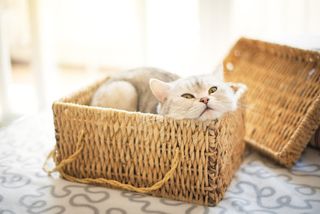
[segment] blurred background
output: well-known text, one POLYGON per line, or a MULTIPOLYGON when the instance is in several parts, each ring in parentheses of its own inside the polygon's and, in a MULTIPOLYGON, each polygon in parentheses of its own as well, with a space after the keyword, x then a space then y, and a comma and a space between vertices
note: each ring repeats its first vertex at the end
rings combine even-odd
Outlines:
POLYGON ((0 0, 0 127, 8 124, 12 121, 22 116, 50 109, 52 101, 73 91, 107 74, 121 70, 141 66, 151 66, 163 68, 183 76, 207 73, 212 72, 216 66, 240 36, 244 36, 311 49, 320 49, 320 1, 316 0, 0 0))

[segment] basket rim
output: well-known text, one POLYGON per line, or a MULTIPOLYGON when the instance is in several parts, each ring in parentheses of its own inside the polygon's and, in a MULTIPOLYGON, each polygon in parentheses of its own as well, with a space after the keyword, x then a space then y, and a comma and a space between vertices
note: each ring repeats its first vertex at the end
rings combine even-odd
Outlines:
POLYGON ((312 63, 320 63, 320 50, 303 49, 303 48, 294 47, 287 45, 280 44, 276 42, 270 42, 244 37, 240 37, 240 38, 234 45, 234 46, 230 49, 234 51, 234 49, 237 45, 242 46, 250 46, 250 48, 255 48, 263 52, 267 52, 280 58, 285 58, 290 59, 296 61, 302 61, 312 63))
MULTIPOLYGON (((158 121, 163 120, 180 121, 189 122, 193 122, 197 124, 208 124, 212 122, 216 122, 221 120, 227 116, 229 112, 224 113, 221 117, 216 119, 210 120, 187 119, 178 119, 164 115, 135 111, 127 111, 125 110, 108 107, 91 106, 89 105, 76 103, 66 100, 71 99, 81 93, 85 93, 86 92, 92 87, 97 84, 101 84, 111 78, 110 77, 109 75, 105 77, 86 86, 81 89, 59 99, 55 101, 53 101, 52 106, 52 110, 56 105, 62 106, 66 106, 76 108, 80 108, 90 110, 95 110, 101 112, 113 112, 117 114, 124 114, 130 116, 137 115, 146 117, 152 117, 158 121)), ((247 87, 245 84, 234 82, 231 83, 236 84, 237 84, 241 91, 237 98, 237 102, 239 102, 242 98, 246 96, 247 87)), ((238 106, 236 110, 238 110, 238 106)))

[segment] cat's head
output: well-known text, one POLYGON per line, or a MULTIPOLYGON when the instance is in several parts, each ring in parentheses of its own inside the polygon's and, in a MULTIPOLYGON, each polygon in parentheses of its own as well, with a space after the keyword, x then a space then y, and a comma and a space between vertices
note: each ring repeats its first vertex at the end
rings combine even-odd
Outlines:
POLYGON ((150 79, 150 87, 152 92, 159 102, 158 113, 162 115, 166 115, 178 119, 192 119, 209 120, 219 118, 226 112, 233 111, 237 109, 238 94, 240 85, 230 83, 216 82, 209 76, 195 76, 192 77, 181 79, 169 83, 154 79, 150 79))

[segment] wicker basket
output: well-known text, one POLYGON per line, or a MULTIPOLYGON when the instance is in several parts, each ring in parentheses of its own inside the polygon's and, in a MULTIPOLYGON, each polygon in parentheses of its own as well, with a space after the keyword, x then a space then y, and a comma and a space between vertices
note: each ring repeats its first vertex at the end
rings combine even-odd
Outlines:
MULTIPOLYGON (((214 205, 221 199, 235 171, 240 165, 245 146, 244 139, 245 130, 244 121, 244 109, 240 108, 235 112, 225 114, 221 119, 217 120, 204 122, 192 120, 176 120, 158 115, 122 111, 112 109, 87 106, 95 90, 106 80, 103 80, 71 96, 58 101, 53 104, 54 119, 56 136, 57 141, 55 150, 49 155, 55 159, 56 167, 53 171, 58 171, 62 177, 68 180, 77 182, 104 185, 110 187, 120 188, 184 201, 207 205, 214 205)), ((244 95, 239 102, 243 103, 244 95)))
POLYGON ((232 49, 224 61, 225 71, 225 77, 227 81, 235 81, 245 83, 248 87, 247 101, 249 105, 247 109, 246 126, 246 141, 255 148, 271 157, 278 162, 289 167, 299 158, 303 150, 320 124, 320 52, 309 51, 253 40, 242 38, 237 43, 232 49))

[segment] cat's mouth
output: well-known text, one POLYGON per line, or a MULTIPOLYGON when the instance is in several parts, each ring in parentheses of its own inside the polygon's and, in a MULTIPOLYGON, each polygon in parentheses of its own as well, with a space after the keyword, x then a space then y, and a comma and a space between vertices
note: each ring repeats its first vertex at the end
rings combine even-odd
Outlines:
POLYGON ((202 112, 199 117, 201 117, 204 113, 208 111, 213 110, 213 109, 207 106, 202 112))

